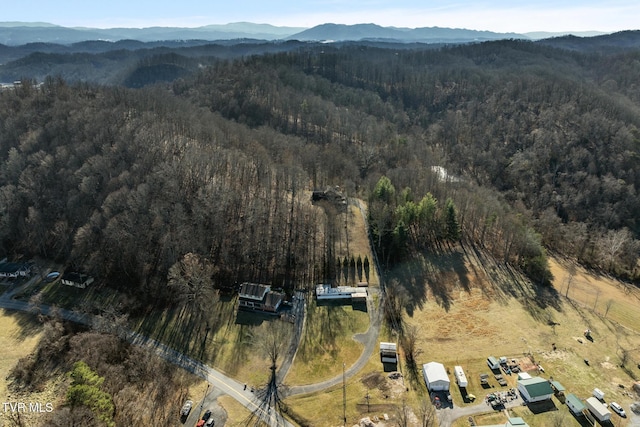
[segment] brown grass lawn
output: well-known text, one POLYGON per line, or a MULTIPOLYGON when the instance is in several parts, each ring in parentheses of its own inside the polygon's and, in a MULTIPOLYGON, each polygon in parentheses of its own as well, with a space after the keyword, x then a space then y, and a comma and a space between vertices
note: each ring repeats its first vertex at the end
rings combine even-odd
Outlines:
MULTIPOLYGON (((404 379, 390 380, 387 373, 383 372, 378 354, 373 354, 364 369, 346 382, 346 413, 348 426, 357 424, 360 419, 367 416, 371 417, 378 416, 381 420, 386 412, 392 420, 396 417, 397 409, 404 399, 415 414, 418 410, 421 393, 406 393, 406 383, 404 379), (369 393, 369 410, 368 412, 366 397, 369 393)), ((300 421, 304 420, 308 425, 322 427, 343 425, 343 387, 340 383, 338 386, 316 393, 291 397, 285 402, 296 416, 292 417, 300 421)))
POLYGON ((342 363, 346 363, 348 367, 359 358, 364 347, 353 339, 354 334, 366 332, 369 324, 369 316, 367 312, 355 309, 350 304, 346 305, 335 303, 330 303, 318 306, 315 300, 310 300, 305 321, 305 330, 293 365, 286 378, 286 384, 291 385, 309 384, 333 378, 342 372, 342 363))
POLYGON ((246 427, 246 421, 251 414, 247 409, 234 399, 228 396, 220 396, 217 401, 224 408, 227 414, 227 421, 224 426, 231 427, 246 427))
POLYGON ((555 279, 553 284, 559 293, 568 297, 576 303, 596 312, 602 316, 623 326, 636 330, 640 330, 640 288, 605 277, 594 275, 577 266, 574 275, 569 284, 570 275, 567 270, 569 263, 553 258, 550 261, 550 267, 555 279))
MULTIPOLYGON (((0 396, 3 402, 53 402, 50 396, 45 396, 43 400, 40 395, 30 397, 26 399, 22 396, 13 396, 9 391, 7 377, 12 368, 17 364, 20 359, 29 355, 37 345, 41 336, 42 328, 40 324, 36 321, 35 317, 29 314, 0 309, 0 396)), ((0 413, 0 425, 5 425, 6 416, 3 409, 0 413)))
MULTIPOLYGON (((354 204, 349 204, 347 212, 339 214, 336 222, 340 231, 336 244, 336 256, 341 259, 345 257, 350 259, 352 255, 356 259, 360 256, 362 260, 368 258, 371 266, 368 281, 370 286, 379 286, 379 279, 373 265, 373 257, 370 246, 366 226, 361 211, 354 204)), ((353 282, 347 283, 343 277, 339 285, 353 285, 353 282)), ((366 208, 364 200, 359 202, 366 208)), ((362 281, 367 281, 364 277, 362 281)))
POLYGON ((0 309, 0 346, 0 396, 8 396, 6 378, 11 370, 16 364, 20 358, 24 357, 31 353, 38 343, 41 336, 42 326, 38 323, 33 315, 0 309))

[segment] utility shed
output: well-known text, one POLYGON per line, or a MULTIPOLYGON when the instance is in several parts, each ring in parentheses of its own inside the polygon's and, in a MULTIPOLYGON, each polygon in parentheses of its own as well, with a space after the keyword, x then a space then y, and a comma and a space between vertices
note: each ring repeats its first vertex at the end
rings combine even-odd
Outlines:
POLYGON ((519 373, 518 374, 518 380, 531 379, 532 377, 529 373, 525 372, 521 372, 519 373))
POLYGON ((565 402, 567 406, 572 413, 577 416, 581 416, 586 407, 582 401, 574 394, 567 394, 565 402))
POLYGON ((447 374, 446 370, 443 364, 436 362, 430 362, 423 365, 423 376, 427 387, 430 392, 435 391, 448 391, 450 387, 450 381, 447 374))
POLYGON ((507 422, 508 423, 504 424, 484 425, 483 427, 529 427, 529 426, 522 418, 518 417, 510 417, 507 422))
POLYGON ((520 380, 517 383, 517 387, 525 400, 529 403, 542 401, 550 399, 554 393, 548 380, 540 377, 533 377, 535 378, 520 380))
POLYGON ((397 347, 396 343, 384 342, 380 342, 380 355, 382 363, 390 363, 397 364, 398 360, 397 355, 397 347))

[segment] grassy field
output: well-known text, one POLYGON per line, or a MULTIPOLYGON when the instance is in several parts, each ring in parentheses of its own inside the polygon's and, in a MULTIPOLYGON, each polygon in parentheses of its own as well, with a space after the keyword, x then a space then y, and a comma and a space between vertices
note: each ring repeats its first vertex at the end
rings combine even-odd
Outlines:
POLYGON ((26 356, 31 353, 37 344, 41 336, 42 326, 36 320, 34 316, 26 313, 17 312, 0 309, 0 341, 2 344, 0 347, 0 396, 8 396, 6 379, 11 369, 15 366, 19 359, 26 356))
POLYGON ((222 396, 217 399, 219 405, 224 408, 227 414, 227 421, 225 424, 226 427, 246 427, 246 421, 251 414, 248 410, 234 399, 228 396, 222 396))
MULTIPOLYGON (((33 315, 0 309, 0 352, 0 396, 2 396, 4 402, 17 402, 21 401, 44 402, 52 402, 50 396, 34 395, 25 400, 24 396, 16 396, 9 392, 7 378, 12 368, 18 363, 20 359, 29 355, 36 347, 41 337, 42 327, 36 320, 33 315)), ((4 411, 0 411, 0 425, 4 425, 6 415, 4 411)))
MULTIPOLYGON (((454 365, 462 366, 470 383, 467 391, 482 399, 488 392, 501 389, 492 377, 493 389, 487 390, 480 387, 479 374, 489 372, 486 362, 488 356, 515 358, 531 368, 532 374, 537 374, 532 362, 539 363, 546 369, 543 377, 558 380, 571 392, 583 398, 589 396, 595 386, 605 391, 608 401, 615 400, 627 407, 633 400, 627 393, 634 378, 640 377, 637 365, 640 361, 640 324, 636 323, 640 315, 640 304, 634 303, 629 291, 622 285, 607 279, 601 280, 578 269, 570 293, 586 298, 578 289, 590 289, 593 295, 601 295, 598 302, 566 299, 562 290, 566 269, 556 261, 552 261, 555 288, 543 289, 528 287, 515 276, 511 284, 493 279, 492 275, 510 275, 496 267, 478 264, 476 255, 460 257, 464 264, 437 273, 442 282, 435 287, 430 286, 431 276, 424 272, 423 298, 406 317, 407 323, 418 326, 421 333, 419 341, 419 364, 439 360, 452 374, 454 365), (585 339, 583 333, 588 327, 593 332, 594 343, 585 339), (604 304, 611 299, 608 314, 604 304), (590 367, 583 362, 588 358, 590 367)), ((557 402, 558 414, 522 414, 523 418, 533 426, 553 425, 553 417, 569 416, 565 406, 557 402)), ((456 405, 466 405, 457 386, 452 385, 452 396, 456 405)), ((570 415, 565 425, 580 425, 570 415)), ((510 386, 516 386, 516 378, 507 376, 510 386)), ((435 262, 427 259, 426 264, 435 262)))
MULTIPOLYGON (((417 412, 420 393, 406 393, 406 385, 403 378, 393 380, 388 378, 388 373, 383 372, 378 353, 371 357, 363 370, 346 382, 346 411, 347 425, 357 424, 360 419, 367 416, 371 417, 378 416, 381 420, 386 413, 392 420, 403 400, 417 412), (367 406, 366 395, 369 395, 369 405, 367 406)), ((340 383, 338 386, 316 393, 292 397, 286 400, 287 404, 296 415, 298 420, 304 420, 308 425, 317 426, 343 426, 343 387, 340 383)))
MULTIPOLYGON (((357 259, 359 255, 363 261, 366 257, 371 262, 368 277, 367 279, 364 274, 354 280, 346 280, 344 273, 338 277, 340 285, 352 285, 356 282, 363 281, 368 281, 370 286, 379 286, 379 279, 376 271, 373 265, 373 257, 370 246, 366 227, 362 213, 358 207, 350 203, 346 212, 338 214, 337 222, 339 231, 336 241, 335 253, 338 258, 342 259, 346 257, 350 259, 352 256, 357 259)), ((359 202, 366 208, 366 203, 360 200, 359 202)))
POLYGON ((573 266, 574 272, 570 275, 569 268, 570 264, 565 261, 551 258, 550 263, 551 271, 555 278, 554 285, 556 290, 576 303, 599 314, 604 317, 626 327, 636 330, 640 329, 638 321, 640 313, 640 288, 605 277, 592 274, 577 266, 573 266))
POLYGON ((353 339, 354 334, 366 332, 369 324, 369 316, 367 312, 355 308, 351 305, 332 303, 318 305, 314 298, 308 304, 305 328, 295 361, 286 379, 287 385, 298 385, 314 383, 332 378, 342 373, 342 362, 350 366, 359 358, 364 347, 353 339))

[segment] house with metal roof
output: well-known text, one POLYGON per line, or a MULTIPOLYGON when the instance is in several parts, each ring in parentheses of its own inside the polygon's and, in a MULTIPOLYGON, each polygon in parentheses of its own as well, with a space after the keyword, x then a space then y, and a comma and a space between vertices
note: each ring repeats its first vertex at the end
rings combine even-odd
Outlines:
POLYGON ((272 291, 270 286, 268 285, 244 282, 240 287, 239 294, 239 309, 244 310, 249 310, 276 313, 284 298, 284 294, 272 291))
POLYGON ((445 368, 443 364, 436 362, 430 362, 423 365, 423 376, 427 387, 430 392, 435 391, 448 391, 450 388, 450 381, 445 368))
POLYGON ((528 403, 537 402, 551 399, 554 393, 548 380, 541 377, 534 377, 529 379, 522 379, 517 381, 517 387, 523 398, 528 403))

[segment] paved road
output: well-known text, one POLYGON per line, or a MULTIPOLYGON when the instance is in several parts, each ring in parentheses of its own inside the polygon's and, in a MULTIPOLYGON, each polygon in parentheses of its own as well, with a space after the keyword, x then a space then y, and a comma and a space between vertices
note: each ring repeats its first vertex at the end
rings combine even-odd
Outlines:
MULTIPOLYGON (((259 407, 259 403, 255 398, 254 394, 249 390, 244 390, 244 385, 197 360, 191 358, 155 340, 132 331, 120 331, 119 335, 135 345, 147 348, 166 360, 206 380, 214 387, 233 398, 244 406, 251 412, 255 413, 257 417, 273 427, 295 427, 291 423, 274 413, 269 414, 259 407)), ((63 319, 90 326, 104 323, 104 319, 63 309, 54 309, 47 305, 34 306, 26 302, 12 299, 10 298, 20 290, 30 284, 28 282, 7 292, 0 296, 0 308, 30 312, 39 311, 47 316, 54 311, 63 319)))
MULTIPOLYGON (((439 421, 439 427, 450 427, 454 421, 460 418, 471 416, 494 411, 489 404, 482 399, 480 403, 470 406, 462 406, 446 407, 435 410, 439 421)), ((522 398, 518 395, 516 399, 508 402, 505 405, 505 409, 521 406, 523 402, 522 398)))
MULTIPOLYGON (((245 389, 244 385, 197 360, 191 358, 155 340, 132 331, 122 329, 117 331, 120 336, 132 343, 149 349, 166 360, 208 381, 215 391, 228 395, 243 405, 268 425, 274 427, 295 427, 274 411, 265 411, 250 389, 245 389)), ((381 321, 381 311, 375 306, 372 296, 375 288, 370 288, 367 300, 367 310, 371 321, 368 330, 362 334, 357 334, 354 338, 365 346, 358 360, 345 371, 345 377, 350 378, 362 370, 377 347, 381 321)), ((278 373, 280 383, 285 378, 294 360, 304 327, 305 311, 304 294, 297 292, 296 299, 292 312, 296 316, 294 337, 278 373)), ((44 305, 34 306, 26 302, 11 299, 14 295, 40 276, 35 276, 27 282, 0 296, 0 308, 31 312, 38 311, 46 315, 51 314, 53 310, 51 306, 44 305)), ((105 324, 105 319, 98 316, 93 316, 63 309, 55 308, 56 313, 63 319, 94 327, 105 324)), ((304 394, 320 391, 343 382, 343 375, 315 384, 291 387, 288 391, 288 395, 304 394)), ((207 402, 208 396, 203 399, 193 410, 194 414, 207 402)), ((187 423, 197 421, 197 416, 190 414, 187 423)), ((362 205, 358 204, 366 224, 366 216, 362 205)), ((379 267, 376 262, 374 264, 381 282, 379 267)))

